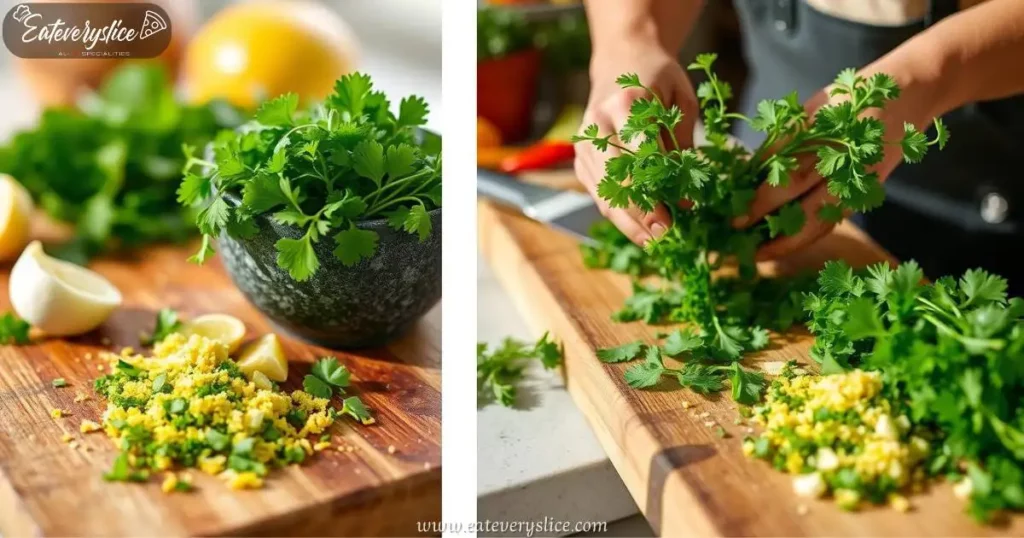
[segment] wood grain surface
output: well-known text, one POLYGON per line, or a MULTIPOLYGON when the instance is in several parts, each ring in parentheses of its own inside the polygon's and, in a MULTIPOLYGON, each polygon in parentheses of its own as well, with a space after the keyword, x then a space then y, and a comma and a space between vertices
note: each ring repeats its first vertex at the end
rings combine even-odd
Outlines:
MULTIPOLYGON (((1006 528, 986 528, 973 523, 947 485, 941 485, 924 494, 910 497, 914 508, 908 515, 886 508, 870 508, 855 514, 843 512, 828 501, 810 501, 793 495, 790 477, 770 468, 767 463, 746 458, 740 448, 747 427, 734 425, 738 407, 726 393, 707 398, 667 384, 643 391, 629 388, 621 375, 629 365, 599 363, 594 350, 640 339, 655 343, 655 334, 667 328, 646 326, 642 323, 617 324, 609 318, 631 293, 629 278, 612 272, 585 269, 576 244, 570 237, 481 201, 479 208, 479 242, 483 255, 535 331, 549 330, 565 344, 567 386, 653 530, 661 536, 784 536, 811 535, 912 536, 939 535, 1021 535, 1024 529, 1019 518, 1006 528), (730 434, 720 439, 706 422, 713 420, 730 434), (683 410, 684 400, 695 407, 683 410)), ((845 224, 796 258, 760 267, 766 273, 819 266, 829 259, 842 258, 859 267, 888 257, 853 225, 845 224)), ((745 361, 809 360, 807 353, 813 338, 803 329, 784 335, 773 335, 770 347, 745 361)))
MULTIPOLYGON (((138 345, 140 331, 151 330, 156 311, 169 306, 189 317, 212 312, 229 313, 246 322, 248 341, 273 329, 236 289, 217 260, 200 267, 186 262, 190 248, 160 247, 138 252, 136 257, 95 261, 92 267, 110 279, 124 294, 125 304, 97 331, 76 339, 44 339, 30 346, 0 346, 0 535, 7 537, 34 536, 271 535, 369 536, 380 535, 417 536, 416 522, 441 520, 441 398, 440 305, 403 337, 385 348, 356 352, 342 352, 311 346, 279 333, 291 365, 285 390, 299 389, 313 359, 333 354, 351 370, 356 391, 374 412, 377 424, 366 427, 342 419, 329 430, 334 444, 355 447, 350 453, 329 449, 315 454, 305 465, 270 472, 264 490, 231 491, 218 479, 193 470, 196 488, 192 493, 166 495, 160 489, 161 474, 144 484, 109 483, 101 479, 117 452, 103 432, 81 434, 78 427, 83 419, 99 421, 106 404, 92 391, 92 381, 102 373, 96 352, 138 345), (54 420, 49 413, 55 407, 71 412, 69 417, 54 420), (75 449, 60 440, 69 432, 80 445, 75 449), (70 386, 53 389, 51 381, 62 376, 70 386), (74 403, 76 391, 91 395, 90 400, 74 403)), ((9 264, 0 267, 0 312, 8 309, 9 264)))

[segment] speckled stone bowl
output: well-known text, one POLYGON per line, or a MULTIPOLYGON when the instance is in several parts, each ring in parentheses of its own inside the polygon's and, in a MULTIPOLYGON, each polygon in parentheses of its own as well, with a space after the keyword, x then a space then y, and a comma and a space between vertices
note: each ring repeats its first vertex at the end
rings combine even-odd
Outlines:
MULTIPOLYGON (((382 345, 399 336, 438 302, 441 296, 442 251, 441 246, 442 221, 440 208, 429 212, 433 228, 427 240, 421 243, 416 235, 392 230, 383 219, 357 223, 358 228, 376 231, 380 236, 378 252, 374 257, 347 268, 333 256, 333 240, 323 239, 314 247, 322 266, 308 281, 297 282, 276 265, 275 242, 282 238, 300 238, 302 233, 295 228, 276 223, 265 214, 256 220, 259 231, 252 239, 239 239, 223 235, 219 240, 221 257, 233 282, 256 307, 276 325, 289 333, 323 346, 335 348, 362 348, 382 345)), ((228 202, 238 205, 239 199, 227 195, 228 202)))

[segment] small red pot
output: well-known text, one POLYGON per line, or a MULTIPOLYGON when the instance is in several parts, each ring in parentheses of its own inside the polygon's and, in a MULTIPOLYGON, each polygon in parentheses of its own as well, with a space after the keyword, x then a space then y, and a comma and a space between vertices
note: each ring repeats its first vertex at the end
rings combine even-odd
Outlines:
POLYGON ((530 134, 533 113, 541 64, 541 56, 539 51, 533 49, 478 63, 477 82, 477 113, 495 125, 501 132, 505 143, 514 142, 524 139, 530 134))

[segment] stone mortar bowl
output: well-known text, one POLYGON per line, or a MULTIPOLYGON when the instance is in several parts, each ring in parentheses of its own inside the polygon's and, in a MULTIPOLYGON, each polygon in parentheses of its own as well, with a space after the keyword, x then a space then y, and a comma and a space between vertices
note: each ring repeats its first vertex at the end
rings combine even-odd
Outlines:
MULTIPOLYGON (((219 240, 221 258, 233 282, 255 306, 277 326, 289 333, 316 344, 333 348, 363 348, 384 345, 399 336, 441 300, 442 287, 441 208, 428 212, 433 227, 430 236, 421 244, 417 235, 391 229, 384 218, 356 223, 358 228, 376 231, 380 237, 376 255, 348 268, 333 255, 333 241, 326 237, 314 246, 321 265, 318 271, 306 281, 299 283, 277 265, 275 243, 282 238, 300 238, 303 233, 294 227, 277 223, 265 214, 254 219, 259 231, 249 240, 222 235, 219 240)), ((225 200, 237 207, 240 203, 239 197, 228 194, 225 200)))

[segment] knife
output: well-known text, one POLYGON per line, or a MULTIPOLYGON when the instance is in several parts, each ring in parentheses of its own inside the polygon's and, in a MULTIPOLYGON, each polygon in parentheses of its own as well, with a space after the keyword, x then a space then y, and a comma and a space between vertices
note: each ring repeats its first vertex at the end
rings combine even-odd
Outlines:
POLYGON ((478 167, 477 194, 482 197, 518 211, 525 216, 539 222, 543 223, 584 243, 592 245, 598 244, 589 234, 592 225, 604 219, 593 200, 589 195, 575 191, 558 190, 523 182, 513 176, 478 167))

